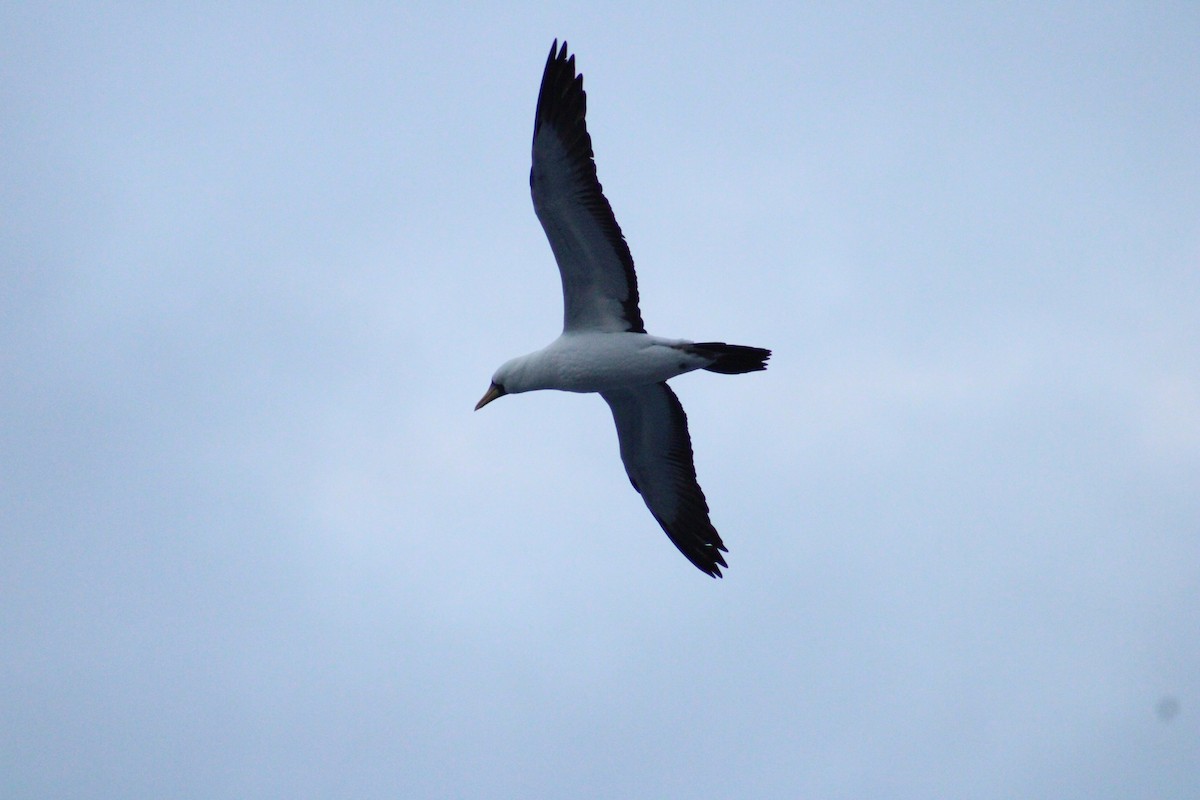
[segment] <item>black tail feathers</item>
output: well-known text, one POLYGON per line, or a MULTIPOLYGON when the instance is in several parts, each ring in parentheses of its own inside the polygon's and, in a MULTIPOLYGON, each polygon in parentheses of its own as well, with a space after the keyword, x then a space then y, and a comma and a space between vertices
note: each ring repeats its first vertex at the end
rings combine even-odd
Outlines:
POLYGON ((689 349, 699 355, 713 359, 712 363, 702 369, 723 374, 738 374, 765 370, 767 361, 771 355, 771 350, 762 348, 728 344, 721 342, 693 343, 689 349))

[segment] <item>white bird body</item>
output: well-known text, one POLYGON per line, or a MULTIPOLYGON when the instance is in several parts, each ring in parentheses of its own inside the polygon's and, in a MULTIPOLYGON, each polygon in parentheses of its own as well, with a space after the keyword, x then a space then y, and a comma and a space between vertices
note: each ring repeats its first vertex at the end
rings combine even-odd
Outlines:
POLYGON ((493 383, 504 387, 507 394, 546 389, 583 393, 596 393, 633 386, 657 384, 684 373, 709 366, 711 359, 688 351, 693 342, 630 332, 612 333, 573 331, 565 332, 543 349, 509 360, 493 375, 493 383))
POLYGON ((559 266, 564 302, 563 333, 543 349, 508 360, 494 373, 489 389, 476 406, 477 410, 503 395, 544 389, 601 394, 613 413, 623 462, 629 479, 672 542, 698 569, 720 578, 725 546, 710 520, 708 506, 696 478, 686 414, 666 380, 697 368, 730 375, 764 370, 771 351, 763 348, 662 338, 646 333, 640 310, 633 259, 597 177, 585 120, 586 96, 564 41, 560 51, 556 40, 547 59, 536 108, 530 181, 533 204, 559 266))

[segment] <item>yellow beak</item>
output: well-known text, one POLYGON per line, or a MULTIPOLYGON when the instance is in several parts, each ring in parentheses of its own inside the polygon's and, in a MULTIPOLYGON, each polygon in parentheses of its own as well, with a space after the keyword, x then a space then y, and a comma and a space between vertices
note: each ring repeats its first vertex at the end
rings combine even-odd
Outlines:
POLYGON ((476 411, 506 393, 503 388, 494 383, 492 383, 487 391, 474 408, 476 411))

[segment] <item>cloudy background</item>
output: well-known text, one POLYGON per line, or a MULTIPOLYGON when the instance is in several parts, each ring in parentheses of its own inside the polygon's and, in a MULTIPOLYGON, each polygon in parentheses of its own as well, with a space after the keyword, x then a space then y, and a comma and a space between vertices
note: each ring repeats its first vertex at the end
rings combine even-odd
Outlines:
POLYGON ((1162 798, 1187 796, 1200 780, 1200 10, 1184 2, 707 7, 347 5, 3 4, 0 27, 0 791, 5 798, 100 797, 1162 798), (552 38, 567 37, 585 75, 600 173, 639 266, 645 319, 654 333, 774 347, 771 370, 752 376, 687 375, 673 383, 690 415, 698 472, 730 552, 726 579, 711 581, 689 565, 660 532, 622 473, 608 409, 597 398, 538 393, 470 412, 499 362, 547 343, 560 324, 558 275, 528 199, 528 151, 538 79, 552 38))

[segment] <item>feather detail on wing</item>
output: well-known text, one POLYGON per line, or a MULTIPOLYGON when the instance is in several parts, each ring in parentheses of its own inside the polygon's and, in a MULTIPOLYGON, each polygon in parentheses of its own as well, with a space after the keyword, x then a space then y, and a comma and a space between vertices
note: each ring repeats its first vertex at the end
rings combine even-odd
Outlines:
POLYGON ((547 236, 561 273, 564 302, 564 331, 646 332, 638 304, 637 282, 632 257, 597 176, 590 136, 585 125, 586 99, 581 75, 576 75, 574 56, 568 57, 566 41, 560 49, 556 40, 547 59, 536 108, 530 180, 534 208, 547 236))
POLYGON ((618 434, 621 456, 631 483, 642 496, 648 508, 677 548, 700 570, 715 577, 721 577, 720 567, 728 566, 721 554, 726 548, 709 518, 709 510, 703 493, 697 481, 686 416, 676 396, 665 382, 637 387, 601 392, 612 411, 618 434))

